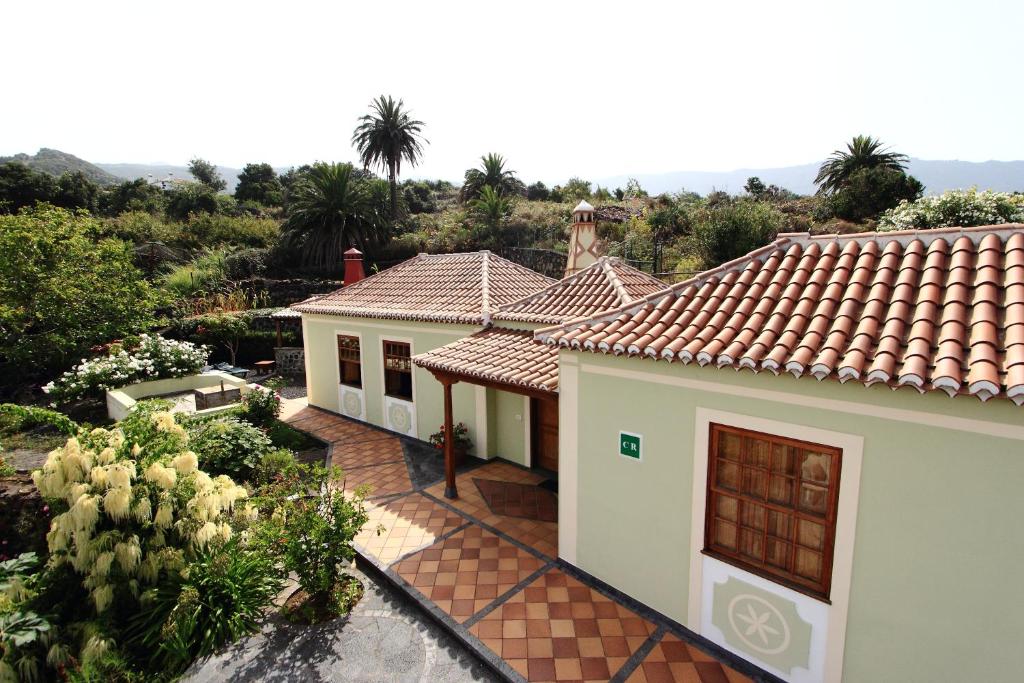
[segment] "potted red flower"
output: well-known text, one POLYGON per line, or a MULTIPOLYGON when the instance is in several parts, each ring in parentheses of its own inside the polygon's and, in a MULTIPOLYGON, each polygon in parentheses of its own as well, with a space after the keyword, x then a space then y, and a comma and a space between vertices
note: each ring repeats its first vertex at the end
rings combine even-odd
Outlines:
MULTIPOLYGON (((461 465, 464 461, 469 449, 473 447, 468 435, 468 428, 464 423, 460 422, 453 426, 453 454, 457 465, 461 465)), ((442 425, 439 431, 429 436, 429 442, 443 452, 445 445, 445 441, 444 426, 442 425)))

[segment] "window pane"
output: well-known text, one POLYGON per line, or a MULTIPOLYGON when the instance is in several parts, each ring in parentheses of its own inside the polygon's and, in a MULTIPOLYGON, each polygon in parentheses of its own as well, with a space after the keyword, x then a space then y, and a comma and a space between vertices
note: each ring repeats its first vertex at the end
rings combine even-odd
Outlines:
POLYGON ((794 569, 794 573, 803 578, 817 581, 821 578, 822 562, 821 555, 798 546, 796 552, 796 565, 794 569))
POLYGON ((730 460, 739 461, 741 452, 742 437, 732 433, 723 431, 719 433, 718 441, 719 455, 730 460))
POLYGON ((733 490, 738 490, 739 486, 740 466, 726 461, 719 461, 717 467, 717 485, 721 487, 733 490))
POLYGON ((771 450, 771 442, 759 439, 747 438, 747 453, 745 461, 748 464, 766 469, 770 466, 771 450))
POLYGON ((803 546, 816 550, 820 550, 824 547, 825 529, 823 525, 805 520, 799 520, 799 526, 798 541, 803 546))
POLYGON ((766 472, 759 470, 745 467, 743 471, 744 481, 743 492, 753 498, 760 500, 764 500, 768 481, 768 476, 766 472))
POLYGON ((737 539, 736 538, 737 529, 735 525, 721 520, 716 520, 714 527, 714 534, 713 543, 735 551, 737 539))
POLYGON ((826 454, 806 452, 803 455, 801 469, 801 475, 804 480, 825 484, 829 483, 831 456, 826 454))
POLYGON ((792 533, 793 519, 789 514, 781 513, 777 511, 769 510, 767 516, 767 530, 770 535, 787 540, 791 538, 792 533))
POLYGON ((770 476, 769 491, 769 500, 775 503, 785 505, 791 505, 793 496, 794 484, 794 480, 783 476, 775 475, 770 476))
POLYGON ((800 498, 799 505, 800 509, 824 516, 827 508, 827 489, 822 487, 811 484, 803 483, 800 489, 800 498))
POLYGON ((741 516, 740 523, 744 526, 753 528, 759 530, 763 530, 765 522, 765 508, 754 503, 743 501, 741 504, 741 516))
POLYGON ((411 373, 402 372, 393 370, 385 370, 385 390, 388 395, 394 397, 409 401, 412 401, 412 380, 411 373))
POLYGON ((717 516, 727 519, 734 522, 738 520, 738 499, 716 493, 716 510, 717 516))
POLYGON ((740 533, 740 544, 739 551, 743 555, 759 564, 761 564, 763 539, 761 532, 745 528, 741 528, 740 533))
POLYGON ((788 569, 790 549, 790 543, 769 537, 767 540, 766 562, 770 565, 782 569, 788 569))
POLYGON ((357 387, 361 387, 361 368, 360 364, 352 362, 341 362, 341 382, 347 385, 357 387))
POLYGON ((773 444, 772 453, 772 471, 775 472, 792 476, 796 474, 796 459, 792 447, 782 444, 773 444))

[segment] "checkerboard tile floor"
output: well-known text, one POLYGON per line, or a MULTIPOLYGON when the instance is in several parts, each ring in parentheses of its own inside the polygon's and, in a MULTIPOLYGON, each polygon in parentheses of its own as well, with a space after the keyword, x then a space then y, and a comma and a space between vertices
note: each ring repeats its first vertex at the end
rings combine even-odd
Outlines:
POLYGON ((620 670, 630 656, 640 648, 656 628, 653 624, 557 569, 552 569, 472 626, 469 631, 529 681, 606 681, 620 670))
POLYGON ((401 443, 397 438, 392 437, 385 439, 374 439, 367 441, 358 441, 352 442, 342 441, 335 443, 331 455, 332 464, 340 467, 346 471, 354 468, 404 462, 404 456, 401 443))
POLYGON ((375 466, 359 468, 344 472, 344 481, 345 491, 353 491, 360 486, 369 486, 369 492, 366 498, 378 498, 384 496, 411 492, 413 488, 405 462, 375 466))
POLYGON ((627 683, 751 683, 751 679, 724 665, 695 647, 686 643, 668 632, 627 679, 627 683))
POLYGON ((388 565, 404 555, 433 542, 438 538, 467 523, 466 519, 418 493, 413 494, 388 502, 375 503, 371 500, 367 507, 369 521, 364 529, 355 539, 356 544, 366 553, 377 559, 381 564, 388 565), (381 533, 377 533, 377 527, 383 527, 381 533))
POLYGON ((457 622, 462 623, 520 583, 543 566, 543 561, 475 525, 395 564, 392 569, 457 622))
MULTIPOLYGON (((503 462, 491 462, 467 472, 459 474, 456 479, 459 498, 447 502, 461 511, 478 519, 526 545, 535 549, 553 559, 557 557, 557 523, 525 519, 496 514, 490 508, 475 484, 474 479, 485 479, 535 485, 545 478, 528 470, 503 462)), ((439 498, 443 496, 444 481, 426 488, 427 492, 439 498)))

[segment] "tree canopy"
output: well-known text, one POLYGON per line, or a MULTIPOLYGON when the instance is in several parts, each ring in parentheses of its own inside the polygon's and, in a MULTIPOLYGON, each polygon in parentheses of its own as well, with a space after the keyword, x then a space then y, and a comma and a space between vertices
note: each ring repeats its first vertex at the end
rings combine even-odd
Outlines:
POLYGON ((132 251, 124 242, 114 239, 93 239, 102 231, 98 221, 85 215, 43 204, 23 210, 15 215, 0 216, 0 288, 0 361, 7 371, 19 375, 56 369, 85 354, 91 346, 145 330, 153 324, 156 295, 134 264, 132 251))
POLYGON ((460 192, 460 201, 465 202, 472 200, 480 195, 484 187, 490 186, 500 195, 521 195, 526 193, 525 185, 515 176, 515 171, 505 168, 506 161, 501 154, 489 153, 481 157, 481 167, 469 169, 465 172, 463 187, 460 192))
POLYGON ((273 167, 267 163, 250 163, 245 166, 238 177, 238 183, 235 189, 234 196, 238 201, 254 201, 265 206, 281 206, 283 199, 283 188, 273 167))
POLYGON ((361 117, 352 137, 352 143, 357 149, 364 168, 378 167, 387 171, 390 188, 391 215, 393 220, 398 219, 399 206, 397 188, 397 182, 403 160, 414 166, 422 159, 423 147, 427 142, 422 136, 423 122, 412 118, 410 112, 404 109, 404 103, 401 99, 396 102, 391 96, 382 95, 370 103, 370 113, 361 117))
POLYGON ((215 192, 219 192, 225 190, 227 186, 226 182, 220 175, 215 165, 208 161, 197 157, 189 161, 189 170, 192 176, 198 181, 215 192))
POLYGON ((842 189, 856 172, 862 169, 878 167, 903 172, 909 160, 906 155, 889 151, 880 140, 870 136, 858 135, 849 142, 845 150, 835 150, 829 158, 822 164, 814 181, 819 187, 819 194, 832 194, 842 189))

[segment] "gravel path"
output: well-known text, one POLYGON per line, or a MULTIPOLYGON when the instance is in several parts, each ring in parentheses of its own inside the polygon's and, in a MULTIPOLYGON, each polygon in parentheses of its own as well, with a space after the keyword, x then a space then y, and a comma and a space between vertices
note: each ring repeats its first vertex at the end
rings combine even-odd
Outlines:
POLYGON ((204 683, 215 681, 364 681, 453 682, 498 680, 493 673, 430 620, 402 594, 359 571, 353 570, 367 590, 349 617, 315 626, 292 625, 275 615, 268 618, 261 631, 208 658, 196 661, 181 681, 204 683))

